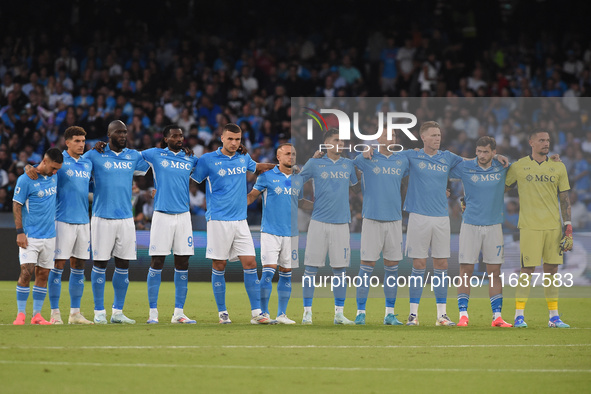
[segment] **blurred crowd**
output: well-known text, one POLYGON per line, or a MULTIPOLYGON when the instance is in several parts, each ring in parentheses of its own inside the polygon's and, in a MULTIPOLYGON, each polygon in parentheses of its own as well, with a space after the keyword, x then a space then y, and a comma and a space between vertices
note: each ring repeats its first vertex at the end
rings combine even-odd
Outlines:
MULTIPOLYGON (((0 41, 0 211, 12 211, 11 200, 16 181, 26 163, 37 164, 50 146, 64 147, 63 132, 74 124, 86 129, 89 149, 96 141, 105 140, 108 123, 119 118, 128 125, 128 147, 142 150, 159 144, 163 127, 174 122, 184 129, 186 146, 199 156, 220 146, 219 137, 224 123, 238 123, 244 132, 244 142, 254 160, 267 163, 275 160, 275 147, 291 138, 291 98, 299 96, 332 98, 345 97, 498 97, 500 101, 514 97, 557 97, 557 107, 547 109, 557 116, 539 119, 553 130, 553 152, 560 153, 571 178, 574 227, 589 227, 591 138, 591 120, 581 98, 591 97, 591 41, 583 36, 524 30, 516 37, 475 41, 469 30, 432 21, 419 21, 399 29, 368 27, 363 34, 338 36, 326 28, 303 25, 296 31, 250 26, 242 20, 231 34, 223 27, 205 32, 187 22, 157 33, 128 15, 102 27, 96 22, 89 30, 80 25, 80 15, 73 25, 57 24, 51 29, 6 29, 0 41)), ((438 119, 446 132, 442 146, 459 154, 473 156, 475 140, 482 134, 495 135, 500 152, 514 160, 529 152, 526 133, 512 113, 493 111, 480 119, 460 110, 447 112, 438 119)), ((151 179, 138 177, 134 186, 135 212, 138 228, 148 228, 153 208, 150 192, 151 179)), ((205 200, 202 186, 191 185, 191 210, 196 215, 204 215, 205 200)), ((445 9, 445 2, 434 1, 433 13, 451 13, 451 22, 469 21, 470 8, 458 14, 445 9)), ((516 199, 507 199, 507 223, 515 226, 516 199)), ((260 219, 260 207, 256 203, 248 209, 251 225, 260 219)), ((360 212, 360 197, 352 194, 352 207, 360 212)), ((454 194, 450 197, 452 217, 457 211, 454 194)), ((186 18, 194 18, 197 11, 189 6, 186 18)), ((357 213, 352 228, 358 229, 357 213)))

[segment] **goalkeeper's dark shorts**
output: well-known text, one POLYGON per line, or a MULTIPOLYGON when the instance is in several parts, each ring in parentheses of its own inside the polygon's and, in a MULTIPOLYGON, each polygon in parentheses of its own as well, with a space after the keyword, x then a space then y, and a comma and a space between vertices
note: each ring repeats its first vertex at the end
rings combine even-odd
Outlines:
POLYGON ((522 228, 520 231, 520 261, 521 267, 535 267, 540 265, 542 261, 547 264, 563 264, 563 253, 560 247, 561 238, 563 234, 561 229, 549 230, 531 230, 522 228))

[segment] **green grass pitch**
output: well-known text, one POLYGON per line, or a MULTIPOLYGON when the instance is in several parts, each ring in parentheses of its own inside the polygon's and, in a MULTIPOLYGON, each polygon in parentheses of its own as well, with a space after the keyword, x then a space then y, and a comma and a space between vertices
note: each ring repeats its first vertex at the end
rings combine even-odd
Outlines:
MULTIPOLYGON (((198 325, 173 325, 169 323, 173 308, 174 288, 171 282, 163 282, 160 292, 159 308, 161 324, 145 325, 148 309, 145 282, 131 282, 124 312, 139 323, 133 326, 29 326, 32 301, 29 297, 27 326, 11 326, 16 313, 15 282, 0 282, 0 393, 45 392, 166 392, 177 391, 200 392, 369 392, 585 392, 591 384, 591 299, 562 298, 559 305, 564 321, 572 325, 572 329, 548 329, 545 300, 538 298, 530 299, 526 311, 527 329, 490 328, 490 306, 487 298, 470 299, 470 328, 435 327, 435 303, 431 297, 421 302, 419 327, 383 326, 383 298, 368 299, 367 326, 333 326, 332 298, 321 297, 314 300, 314 326, 301 326, 302 297, 292 297, 287 314, 299 323, 294 326, 255 326, 249 324, 249 303, 242 283, 228 283, 227 303, 233 325, 219 326, 210 283, 191 281, 185 311, 188 316, 197 319, 198 325)), ((92 318, 92 293, 88 281, 83 299, 82 310, 86 317, 92 318)), ((61 304, 62 316, 66 321, 69 308, 67 282, 63 283, 61 304)), ((401 321, 408 315, 408 298, 399 298, 396 309, 401 321)), ((508 321, 513 321, 514 305, 513 299, 505 299, 503 316, 508 321)), ((457 322, 458 314, 455 299, 449 298, 448 309, 451 319, 457 322)), ((355 300, 348 298, 344 314, 351 319, 355 314, 355 300)), ((105 304, 112 302, 112 286, 107 283, 105 304)), ((45 301, 43 316, 49 319, 49 300, 45 301)), ((271 312, 276 310, 275 288, 271 301, 271 312)), ((294 285, 294 296, 302 291, 294 285)))

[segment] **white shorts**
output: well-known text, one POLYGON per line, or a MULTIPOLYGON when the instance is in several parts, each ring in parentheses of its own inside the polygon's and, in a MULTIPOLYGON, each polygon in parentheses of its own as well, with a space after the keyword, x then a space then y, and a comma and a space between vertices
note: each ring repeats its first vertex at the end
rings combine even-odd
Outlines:
POLYGON ((434 217, 422 215, 415 213, 410 213, 408 223, 406 243, 406 253, 408 257, 422 259, 429 257, 429 248, 431 251, 431 257, 436 258, 450 258, 450 226, 449 217, 434 217))
POLYGON ((56 222, 56 231, 55 260, 68 260, 73 257, 83 260, 88 260, 90 257, 90 224, 73 224, 57 221, 56 222))
POLYGON ((107 261, 112 257, 116 257, 125 260, 136 260, 136 233, 133 218, 119 219, 106 219, 93 216, 91 219, 91 243, 93 254, 93 260, 98 261, 107 261))
POLYGON ((459 264, 478 264, 480 251, 482 250, 483 260, 486 264, 502 264, 504 261, 504 241, 501 224, 485 226, 478 226, 469 224, 462 222, 459 239, 459 264))
POLYGON ((206 258, 214 260, 229 260, 234 261, 240 256, 256 256, 254 245, 248 224, 246 220, 234 221, 219 221, 211 220, 207 222, 207 243, 206 258))
POLYGON ((402 221, 380 221, 364 218, 362 223, 361 240, 361 247, 360 252, 362 261, 373 262, 379 260, 382 251, 384 259, 392 261, 402 261, 402 221))
POLYGON ((149 256, 166 256, 172 253, 179 256, 187 256, 194 255, 194 249, 191 216, 189 212, 178 214, 171 214, 155 211, 152 218, 152 222, 150 234, 150 239, 149 256))
POLYGON ((54 268, 54 255, 56 238, 39 239, 35 238, 27 238, 28 244, 27 249, 19 248, 19 260, 21 265, 26 264, 34 264, 37 266, 48 269, 54 268))
POLYGON ((336 224, 320 222, 315 220, 311 220, 308 231, 304 265, 316 267, 321 267, 325 266, 327 252, 328 254, 331 268, 344 268, 349 267, 350 261, 350 239, 349 226, 347 223, 343 224, 336 224))
POLYGON ((298 236, 289 237, 287 236, 279 236, 263 232, 261 232, 260 245, 261 243, 261 262, 263 266, 268 265, 277 265, 283 268, 291 269, 298 268, 297 250, 294 255, 292 248, 292 245, 298 245, 298 236))

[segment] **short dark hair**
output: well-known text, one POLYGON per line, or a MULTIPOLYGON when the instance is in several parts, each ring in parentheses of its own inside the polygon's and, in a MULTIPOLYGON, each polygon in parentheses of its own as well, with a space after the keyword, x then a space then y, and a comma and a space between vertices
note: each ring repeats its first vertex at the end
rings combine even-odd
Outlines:
POLYGON ((183 130, 179 125, 175 124, 170 124, 172 125, 167 125, 163 130, 163 136, 164 138, 168 138, 171 130, 179 129, 179 130, 183 131, 183 130))
POLYGON ((63 163, 63 155, 61 151, 57 148, 50 148, 45 152, 45 156, 54 162, 59 164, 63 163))
POLYGON ((233 133, 242 133, 242 129, 237 124, 231 123, 227 123, 223 128, 223 132, 228 131, 232 132, 233 133))
POLYGON ((546 133, 551 134, 547 130, 539 128, 536 128, 531 131, 529 135, 529 140, 534 139, 537 134, 542 133, 546 133))
POLYGON ((490 145, 491 149, 492 150, 496 150, 496 142, 494 138, 489 136, 482 136, 484 137, 480 137, 477 141, 476 144, 477 148, 478 146, 485 147, 490 145))
POLYGON ((339 130, 335 128, 330 128, 324 133, 323 138, 323 142, 324 142, 329 138, 336 134, 339 134, 339 130))
POLYGON ((66 129, 64 133, 64 138, 65 140, 69 140, 73 138, 75 136, 86 136, 87 133, 85 131, 82 127, 76 126, 71 126, 66 129))

